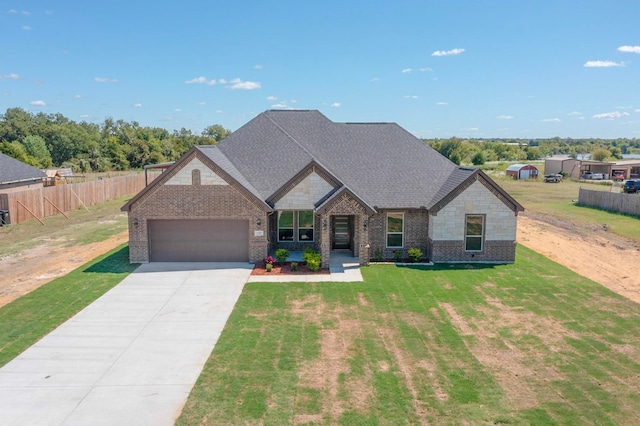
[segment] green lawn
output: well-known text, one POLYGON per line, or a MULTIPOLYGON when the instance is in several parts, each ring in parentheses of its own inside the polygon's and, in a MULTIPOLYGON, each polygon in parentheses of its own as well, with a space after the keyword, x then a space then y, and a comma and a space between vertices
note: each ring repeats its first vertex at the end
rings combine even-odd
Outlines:
POLYGON ((577 201, 580 187, 592 190, 610 191, 611 186, 592 182, 582 182, 574 180, 566 180, 560 183, 545 183, 540 180, 515 180, 499 175, 491 174, 492 178, 513 197, 525 207, 525 214, 529 213, 540 214, 557 218, 580 225, 606 225, 611 232, 631 239, 640 245, 640 218, 608 212, 593 208, 579 206, 573 201, 577 201))
POLYGON ((414 424, 640 424, 640 312, 638 305, 521 246, 515 265, 489 266, 440 266, 426 269, 380 265, 363 268, 364 283, 248 283, 180 417, 177 424, 379 424, 383 425, 414 424))
POLYGON ((138 266, 130 264, 128 246, 123 245, 76 269, 65 276, 56 279, 5 306, 0 309, 0 368, 19 354, 116 285, 138 266))

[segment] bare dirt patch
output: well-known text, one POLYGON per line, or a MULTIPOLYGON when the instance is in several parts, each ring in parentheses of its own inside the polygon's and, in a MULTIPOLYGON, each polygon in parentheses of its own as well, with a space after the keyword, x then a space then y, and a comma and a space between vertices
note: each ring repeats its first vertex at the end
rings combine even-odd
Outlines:
POLYGON ((525 213, 519 216, 517 241, 527 247, 633 301, 640 303, 640 275, 637 270, 640 263, 640 248, 632 241, 609 232, 606 226, 589 226, 576 224, 548 216, 525 213))
POLYGON ((128 231, 124 231, 104 241, 82 245, 64 246, 65 241, 58 239, 42 239, 40 245, 12 256, 0 259, 0 307, 11 302, 60 276, 64 275, 91 260, 126 242, 128 238, 128 231))

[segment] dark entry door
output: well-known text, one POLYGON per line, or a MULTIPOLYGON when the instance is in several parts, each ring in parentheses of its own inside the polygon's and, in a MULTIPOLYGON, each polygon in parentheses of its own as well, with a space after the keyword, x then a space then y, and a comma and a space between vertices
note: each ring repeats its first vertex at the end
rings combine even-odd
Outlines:
POLYGON ((350 223, 349 216, 333 216, 333 249, 350 249, 351 236, 350 227, 350 223))

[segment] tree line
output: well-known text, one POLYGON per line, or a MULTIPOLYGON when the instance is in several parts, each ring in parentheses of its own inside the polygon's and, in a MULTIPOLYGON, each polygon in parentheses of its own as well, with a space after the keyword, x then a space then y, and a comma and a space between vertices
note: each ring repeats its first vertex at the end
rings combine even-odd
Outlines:
POLYGON ((490 161, 532 161, 555 155, 565 155, 575 158, 586 156, 597 161, 614 161, 622 158, 623 154, 631 154, 640 153, 640 139, 635 138, 601 139, 596 138, 584 139, 561 138, 557 137, 542 139, 462 139, 454 137, 447 139, 428 139, 424 141, 442 154, 457 164, 467 164, 480 165, 490 161))
POLYGON ((0 116, 0 151, 37 168, 70 167, 79 172, 137 169, 149 164, 153 164, 176 160, 195 145, 213 145, 229 135, 231 131, 218 124, 209 125, 199 134, 195 134, 190 130, 184 128, 170 132, 163 128, 151 127, 144 127, 135 121, 129 122, 107 118, 100 124, 73 121, 60 114, 30 113, 20 108, 10 108, 0 116))
MULTIPOLYGON (((79 172, 138 169, 145 165, 174 161, 195 145, 213 145, 226 137, 232 132, 218 124, 209 125, 199 135, 185 128, 171 132, 163 128, 142 126, 135 121, 129 122, 107 118, 100 124, 73 121, 60 114, 31 113, 19 108, 9 108, 0 118, 0 151, 37 168, 70 167, 79 172)), ((545 139, 462 139, 453 137, 446 139, 424 139, 426 143, 457 164, 481 165, 489 161, 530 161, 560 154, 576 157, 587 155, 598 161, 621 159, 623 154, 640 153, 640 138, 596 139, 549 138, 545 139)))

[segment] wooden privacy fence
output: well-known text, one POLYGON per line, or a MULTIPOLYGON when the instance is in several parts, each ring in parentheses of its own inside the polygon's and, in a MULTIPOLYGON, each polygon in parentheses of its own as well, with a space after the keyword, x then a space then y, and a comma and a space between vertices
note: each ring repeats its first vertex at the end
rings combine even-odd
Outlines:
POLYGON ((627 214, 636 216, 640 216, 640 194, 633 194, 617 193, 591 190, 580 188, 579 195, 578 204, 591 207, 595 207, 601 209, 614 212, 627 214))
POLYGON ((0 210, 9 210, 9 223, 18 224, 28 220, 45 218, 54 215, 68 212, 106 201, 136 194, 145 187, 145 174, 136 174, 120 177, 109 178, 94 181, 39 188, 0 194, 0 210))

